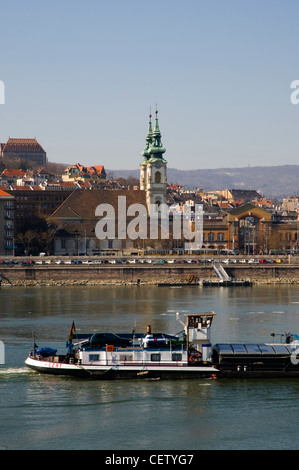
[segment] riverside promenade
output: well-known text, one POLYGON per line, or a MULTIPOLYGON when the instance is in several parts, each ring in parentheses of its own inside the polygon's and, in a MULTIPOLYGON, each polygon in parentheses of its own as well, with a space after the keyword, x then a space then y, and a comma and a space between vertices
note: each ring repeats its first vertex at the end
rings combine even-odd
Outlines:
MULTIPOLYGON (((35 264, 31 265, 19 264, 0 264, 0 270, 1 286, 47 286, 76 285, 128 285, 132 284, 139 285, 146 284, 150 285, 165 284, 169 285, 178 283, 196 285, 208 280, 217 280, 217 276, 213 268, 213 262, 188 263, 177 260, 172 264, 167 263, 155 264, 140 263, 116 264, 85 264, 81 260, 81 264, 57 264, 53 262, 49 264, 35 264)), ((299 260, 294 257, 282 259, 279 263, 274 262, 253 264, 238 262, 223 265, 229 276, 236 279, 250 280, 252 284, 299 284, 299 260)))

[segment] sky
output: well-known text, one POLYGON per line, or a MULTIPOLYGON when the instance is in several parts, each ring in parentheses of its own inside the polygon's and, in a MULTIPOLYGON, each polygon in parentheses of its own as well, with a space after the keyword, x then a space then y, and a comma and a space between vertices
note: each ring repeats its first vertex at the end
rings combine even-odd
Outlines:
POLYGON ((0 46, 0 80, 5 86, 5 103, 0 105, 0 142, 6 142, 9 137, 36 138, 45 150, 49 161, 68 164, 101 165, 110 170, 140 168, 150 109, 153 115, 157 105, 160 129, 168 167, 184 170, 298 164, 299 144, 299 104, 291 103, 291 83, 299 78, 298 42, 299 36, 299 2, 295 0, 183 0, 84 0, 53 0, 47 3, 36 0, 2 0, 0 8, 1 23, 0 46))

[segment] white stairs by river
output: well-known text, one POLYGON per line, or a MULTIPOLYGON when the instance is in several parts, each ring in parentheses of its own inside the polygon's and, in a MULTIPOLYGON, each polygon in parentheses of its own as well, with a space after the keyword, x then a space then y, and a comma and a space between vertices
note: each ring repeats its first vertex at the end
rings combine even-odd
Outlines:
POLYGON ((223 266, 220 264, 215 264, 214 263, 213 268, 218 277, 221 281, 230 281, 231 279, 231 278, 225 270, 223 266))

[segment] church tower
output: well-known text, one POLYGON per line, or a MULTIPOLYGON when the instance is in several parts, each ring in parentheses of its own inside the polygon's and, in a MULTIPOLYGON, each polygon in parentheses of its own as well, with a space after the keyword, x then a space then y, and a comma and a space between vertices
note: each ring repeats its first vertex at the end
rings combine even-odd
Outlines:
POLYGON ((167 162, 163 157, 163 155, 166 151, 162 144, 158 120, 158 110, 155 111, 156 116, 154 128, 152 131, 151 113, 149 116, 149 125, 146 137, 146 145, 142 153, 144 159, 140 166, 140 189, 146 191, 146 197, 148 213, 151 216, 151 208, 154 208, 154 211, 157 215, 160 211, 159 207, 162 204, 166 204, 167 184, 167 162))

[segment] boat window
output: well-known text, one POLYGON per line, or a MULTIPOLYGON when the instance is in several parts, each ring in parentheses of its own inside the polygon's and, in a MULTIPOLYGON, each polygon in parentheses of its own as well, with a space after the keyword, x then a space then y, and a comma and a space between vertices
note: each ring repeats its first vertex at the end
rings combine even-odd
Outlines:
POLYGON ((180 353, 173 353, 172 356, 172 361, 182 361, 182 354, 180 353))
POLYGON ((151 361, 160 361, 161 357, 162 356, 158 353, 154 353, 152 354, 151 355, 151 361))
POLYGON ((120 361, 133 361, 133 355, 131 354, 121 354, 120 357, 120 361))
POLYGON ((98 361, 99 359, 99 354, 89 354, 89 361, 98 361))

